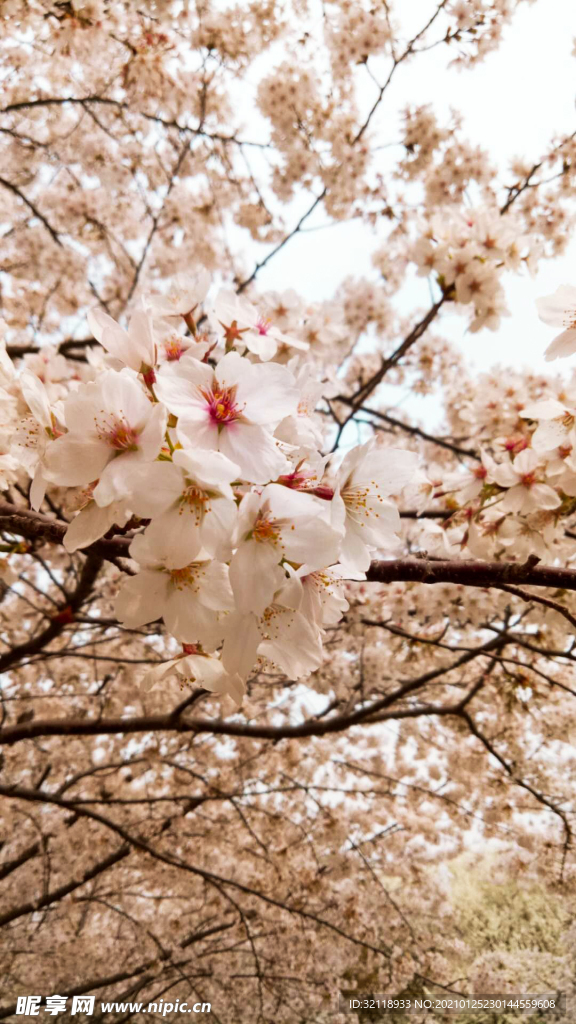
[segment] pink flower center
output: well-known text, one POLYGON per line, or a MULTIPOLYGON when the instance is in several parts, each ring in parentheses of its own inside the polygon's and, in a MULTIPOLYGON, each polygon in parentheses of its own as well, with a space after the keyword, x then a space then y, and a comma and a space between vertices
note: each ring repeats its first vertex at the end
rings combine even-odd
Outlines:
POLYGON ((116 420, 110 425, 106 425, 103 430, 98 431, 100 439, 105 441, 110 447, 120 452, 138 450, 139 433, 124 420, 116 420))
POLYGON ((256 324, 256 327, 260 335, 267 335, 271 325, 272 321, 263 317, 259 317, 256 324))
POLYGON ((228 425, 241 417, 241 411, 235 401, 236 395, 236 391, 235 387, 220 387, 216 381, 212 390, 203 392, 206 399, 210 416, 213 422, 220 427, 228 425))
POLYGON ((183 656, 190 655, 197 655, 201 653, 200 647, 198 644, 182 643, 183 656))
POLYGON ((534 471, 521 475, 520 481, 523 486, 529 488, 535 484, 536 480, 536 475, 534 471))
POLYGON ((184 351, 181 337, 178 335, 167 338, 164 342, 164 348, 167 361, 178 361, 181 357, 184 351))
POLYGON ((487 477, 487 470, 482 464, 473 470, 473 474, 477 479, 482 480, 487 477))

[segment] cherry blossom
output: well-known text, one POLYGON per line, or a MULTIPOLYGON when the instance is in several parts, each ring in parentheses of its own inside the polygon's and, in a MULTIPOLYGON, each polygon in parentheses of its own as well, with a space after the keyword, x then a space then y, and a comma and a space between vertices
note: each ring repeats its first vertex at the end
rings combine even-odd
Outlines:
POLYGON ((86 547, 106 534, 113 526, 122 527, 126 525, 132 514, 125 500, 113 501, 102 508, 95 500, 89 499, 72 520, 66 532, 63 543, 69 554, 86 547))
POLYGON ((405 485, 410 483, 416 470, 418 459, 414 453, 375 446, 374 442, 370 441, 347 454, 338 472, 333 503, 333 521, 337 528, 343 528, 345 534, 340 558, 341 562, 359 571, 365 571, 369 565, 371 552, 395 548, 397 541, 395 534, 399 531, 400 521, 397 509, 393 503, 387 500, 390 495, 399 493, 405 485))
POLYGON ((155 294, 147 297, 147 304, 150 311, 157 317, 186 316, 194 312, 196 308, 206 297, 211 283, 210 274, 203 268, 197 274, 188 276, 181 274, 171 280, 166 294, 155 294))
POLYGON ((125 365, 153 381, 153 368, 156 362, 156 349, 151 318, 143 310, 132 313, 127 332, 104 312, 97 308, 88 312, 88 323, 95 337, 116 361, 118 370, 125 365))
POLYGON ((162 663, 156 668, 149 671, 142 681, 141 686, 143 691, 148 692, 159 684, 165 684, 175 679, 179 681, 180 687, 198 685, 211 692, 230 696, 239 706, 246 688, 239 676, 227 673, 219 658, 202 653, 198 645, 183 644, 183 653, 175 658, 162 663))
POLYGON ((132 628, 163 618, 169 632, 182 642, 199 643, 213 651, 222 639, 224 632, 223 613, 233 611, 234 604, 229 582, 227 565, 205 556, 188 563, 186 551, 180 554, 175 550, 171 538, 163 531, 154 531, 136 535, 130 547, 130 554, 142 568, 137 574, 124 581, 115 605, 116 614, 123 623, 132 628))
POLYGON ((158 380, 157 393, 170 412, 178 416, 178 437, 182 445, 219 451, 240 468, 243 478, 254 483, 266 483, 287 469, 288 463, 274 439, 273 432, 280 421, 297 409, 298 394, 292 375, 284 367, 276 365, 254 365, 234 351, 221 358, 215 370, 190 356, 179 362, 177 372, 158 380))
POLYGON ((247 494, 241 502, 234 544, 235 551, 230 564, 230 580, 238 607, 261 616, 284 580, 285 572, 280 566, 283 561, 298 565, 305 563, 313 570, 326 566, 337 560, 342 537, 328 522, 326 503, 306 494, 271 483, 260 494, 247 494))
POLYGON ((539 455, 534 450, 526 449, 518 454, 514 459, 493 468, 492 475, 499 485, 507 489, 501 503, 502 509, 508 512, 524 513, 541 509, 555 509, 561 504, 561 499, 553 488, 542 482, 543 468, 539 455))
MULTIPOLYGON (((557 374, 519 368, 503 337, 498 364, 483 374, 472 369, 485 330, 498 331, 515 285, 568 249, 576 224, 576 136, 555 110, 551 76, 537 83, 555 135, 542 144, 533 131, 512 160, 481 145, 449 67, 467 74, 502 44, 511 95, 490 96, 490 75, 481 83, 483 99, 529 125, 531 95, 514 65, 514 21, 530 0, 437 0, 428 4, 277 0, 183 3, 179 0, 0 3, 1 112, 0 579, 2 956, 1 1018, 15 1019, 27 1002, 82 1013, 87 1001, 135 999, 178 1018, 191 992, 223 1020, 328 1020, 332 993, 449 991, 459 977, 471 992, 567 992, 566 1024, 575 995, 574 914, 574 624, 576 620, 576 369, 564 363, 557 374), (406 104, 407 66, 430 61, 425 102, 406 104)), ((547 355, 575 352, 575 289, 540 301, 540 314, 561 333, 547 355)))
POLYGON ((354 573, 345 566, 335 564, 321 570, 313 570, 309 565, 302 565, 296 571, 296 577, 302 582, 302 600, 300 606, 300 610, 307 620, 316 624, 319 628, 338 623, 344 614, 349 608, 349 604, 343 593, 343 581, 353 579, 359 581, 365 579, 365 574, 361 572, 354 573))
POLYGON ((126 499, 135 513, 140 517, 154 519, 148 533, 168 537, 175 557, 191 561, 203 550, 211 556, 224 560, 230 557, 232 536, 236 519, 237 510, 230 484, 239 477, 240 469, 219 452, 205 450, 178 450, 173 453, 172 462, 162 461, 149 466, 140 466, 129 475, 126 499))
POLYGON ((30 491, 30 501, 32 508, 38 510, 42 504, 48 484, 44 468, 44 458, 49 442, 59 436, 64 431, 58 418, 63 416, 61 402, 52 408, 45 386, 30 370, 23 370, 19 382, 22 395, 32 415, 19 423, 13 436, 13 440, 20 459, 27 467, 32 476, 32 483, 30 491))
POLYGON ((275 327, 271 319, 264 316, 250 303, 226 289, 218 293, 210 316, 216 328, 225 340, 227 348, 243 346, 263 360, 268 360, 274 357, 280 345, 305 351, 309 348, 307 342, 288 336, 275 327))
POLYGON ((222 653, 222 661, 229 672, 246 679, 254 667, 258 656, 265 658, 292 679, 297 679, 308 675, 320 666, 322 659, 322 645, 320 629, 306 617, 300 608, 303 601, 303 585, 295 575, 278 586, 273 599, 260 615, 236 612, 228 618, 222 653))
POLYGON ((538 421, 538 425, 531 439, 533 447, 538 451, 548 452, 560 446, 573 447, 567 442, 574 429, 576 421, 576 410, 553 399, 549 399, 534 403, 524 408, 521 413, 523 418, 538 421))
POLYGON ((135 381, 125 374, 110 370, 101 376, 97 382, 83 385, 64 402, 64 416, 68 432, 54 441, 46 451, 44 475, 53 482, 69 486, 99 481, 94 493, 97 502, 103 506, 114 500, 117 489, 121 489, 123 475, 129 463, 142 460, 152 461, 160 451, 166 422, 166 412, 160 404, 152 404, 135 381))
POLYGON ((543 322, 552 326, 561 326, 565 329, 550 343, 544 355, 547 361, 563 358, 572 354, 576 351, 576 288, 569 285, 562 285, 551 295, 536 300, 539 317, 543 322))

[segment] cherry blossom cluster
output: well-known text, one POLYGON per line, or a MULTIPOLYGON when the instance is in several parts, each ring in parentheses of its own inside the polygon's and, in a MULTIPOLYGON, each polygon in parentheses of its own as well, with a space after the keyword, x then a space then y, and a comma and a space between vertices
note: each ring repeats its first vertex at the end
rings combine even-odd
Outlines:
MULTIPOLYGON (((422 523, 422 533, 429 548, 453 555, 465 548, 478 558, 524 558, 533 553, 552 562, 556 556, 568 557, 564 520, 576 510, 576 382, 535 376, 507 374, 504 378, 496 374, 483 377, 470 395, 462 378, 454 386, 454 405, 450 404, 452 429, 480 440, 480 459, 458 468, 428 465, 428 476, 418 484, 416 475, 413 491, 414 506, 423 511, 434 497, 444 499, 447 518, 441 523, 429 520, 422 523)), ((562 285, 553 295, 536 300, 540 317, 546 323, 564 328, 548 346, 545 357, 550 361, 576 353, 576 288, 562 285)))
POLYGON ((422 277, 434 274, 445 295, 460 305, 470 309, 469 331, 475 332, 484 327, 495 330, 499 327, 502 316, 508 315, 501 279, 503 272, 510 269, 517 270, 524 264, 531 268, 539 250, 534 241, 522 236, 513 218, 503 218, 498 210, 484 207, 475 211, 444 213, 432 216, 421 236, 412 248, 411 257, 422 277))
MULTIPOLYGON (((146 296, 125 329, 99 308, 89 312, 89 326, 102 347, 85 374, 88 379, 61 379, 55 389, 28 366, 16 377, 9 357, 2 356, 5 411, 17 414, 19 401, 28 407, 6 456, 6 473, 23 464, 33 477, 30 503, 38 510, 48 487, 78 488, 80 509, 65 533, 64 544, 69 553, 86 547, 114 528, 131 532, 130 556, 139 567, 121 586, 116 605, 117 618, 131 629, 162 619, 169 634, 181 643, 183 654, 150 676, 148 685, 172 672, 240 701, 248 675, 262 658, 294 680, 322 664, 322 628, 338 621, 348 606, 342 594, 341 579, 362 579, 374 552, 394 549, 401 519, 390 495, 399 494, 416 473, 417 454, 378 445, 374 438, 348 452, 337 469, 320 452, 324 434, 313 413, 324 389, 307 358, 310 343, 280 328, 297 322, 303 311, 295 293, 265 295, 262 309, 224 289, 208 302, 209 274, 203 271, 190 278, 175 279, 164 294, 146 296)), ((334 328, 319 314, 308 323, 308 335, 332 336, 334 328)))

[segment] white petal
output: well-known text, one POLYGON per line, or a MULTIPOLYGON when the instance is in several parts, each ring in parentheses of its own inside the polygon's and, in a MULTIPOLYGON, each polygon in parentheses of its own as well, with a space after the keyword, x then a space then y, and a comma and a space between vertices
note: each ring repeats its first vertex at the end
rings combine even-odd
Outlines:
POLYGON ((120 415, 133 429, 144 428, 151 414, 152 406, 138 382, 126 371, 118 372, 109 370, 98 383, 102 397, 102 404, 106 412, 120 415))
MULTIPOLYGON (((206 408, 195 407, 197 409, 189 410, 186 415, 179 417, 176 431, 179 443, 187 450, 191 447, 195 447, 205 450, 218 449, 220 436, 216 422, 212 421, 206 408), (190 415, 191 410, 194 414, 194 419, 190 415)), ((226 433, 224 428, 222 434, 226 433)))
POLYGON ((276 617, 277 630, 275 635, 261 643, 258 652, 276 665, 291 679, 297 679, 316 670, 322 662, 322 645, 320 633, 314 625, 308 622, 300 612, 287 610, 276 617))
POLYGON ((288 526, 282 530, 282 537, 287 558, 292 562, 305 563, 316 569, 324 568, 338 561, 343 536, 319 516, 311 519, 298 518, 294 520, 293 526, 288 526))
POLYGON ((545 452, 550 451, 566 442, 568 432, 562 423, 557 420, 546 420, 541 422, 532 437, 532 445, 536 450, 545 452))
POLYGON ((573 319, 576 314, 576 288, 568 285, 562 285, 557 288, 556 292, 549 296, 538 298, 536 302, 539 318, 544 322, 550 325, 554 326, 563 324, 568 315, 573 319))
POLYGON ((88 325, 94 337, 97 341, 101 342, 104 331, 117 327, 119 326, 114 319, 97 306, 95 308, 88 311, 87 317, 88 325))
POLYGON ((91 482, 98 479, 113 454, 112 450, 105 444, 98 441, 80 440, 71 435, 63 435, 47 447, 45 458, 45 474, 46 478, 58 484, 69 486, 74 486, 91 482))
POLYGON ((231 424, 222 430, 218 439, 219 450, 240 467, 243 479, 256 484, 274 480, 289 468, 288 461, 280 451, 270 434, 259 426, 238 422, 231 424))
MULTIPOLYGON (((156 362, 156 355, 151 317, 142 310, 136 310, 133 314, 130 321, 128 331, 128 336, 131 348, 137 360, 150 367, 154 366, 156 362)), ((136 369, 140 369, 139 365, 136 369)))
POLYGON ((234 501, 223 498, 214 498, 209 501, 201 527, 202 546, 206 552, 222 561, 228 561, 232 553, 231 540, 235 527, 237 515, 237 509, 234 501))
POLYGON ((207 409, 207 403, 199 389, 212 390, 214 375, 210 367, 190 357, 184 357, 176 364, 168 364, 158 376, 155 387, 155 391, 160 400, 165 404, 169 411, 178 416, 190 415, 194 406, 203 409, 207 409))
POLYGON ((203 485, 219 487, 223 483, 228 485, 239 478, 240 468, 221 453, 217 451, 202 450, 198 451, 189 449, 174 451, 173 459, 174 463, 182 468, 190 478, 203 485))
POLYGON ((216 612, 207 608, 198 594, 188 587, 177 588, 172 586, 169 591, 163 615, 167 630, 180 641, 188 643, 200 643, 209 650, 214 650, 221 641, 224 635, 224 625, 216 612))
POLYGON ((43 384, 35 374, 28 370, 24 370, 20 377, 20 384, 23 395, 32 413, 40 425, 46 428, 52 428, 52 419, 49 399, 43 384))
POLYGON ((105 328, 100 339, 101 344, 111 356, 118 360, 123 364, 138 372, 142 361, 138 353, 131 344, 127 332, 119 325, 115 323, 105 328))
POLYGON ((229 674, 237 674, 243 679, 247 678, 255 663, 257 656, 257 651, 261 638, 256 617, 252 614, 246 615, 237 613, 229 617, 226 626, 226 633, 222 653, 222 661, 229 674))
POLYGON ((561 505, 561 500, 557 492, 547 485, 543 484, 534 484, 530 490, 531 495, 538 508, 543 509, 554 509, 561 505))
POLYGON ((130 513, 118 502, 101 509, 93 500, 72 520, 64 537, 63 543, 66 550, 70 553, 87 546, 102 537, 113 525, 124 526, 130 517, 130 513))
POLYGON ((285 575, 279 564, 282 553, 273 544, 249 540, 240 545, 232 558, 230 566, 230 579, 237 607, 242 613, 253 612, 260 617, 271 602, 275 592, 281 584, 285 575))
POLYGON ((182 568, 194 560, 201 550, 202 543, 199 520, 186 504, 179 506, 175 506, 153 519, 151 524, 147 527, 146 532, 152 542, 164 535, 165 539, 165 550, 167 551, 166 564, 175 569, 182 568))
POLYGON ((503 511, 517 513, 522 511, 526 504, 530 504, 528 500, 529 491, 524 486, 519 484, 510 488, 505 494, 501 503, 501 507, 503 511))
POLYGON ((164 512, 180 498, 184 485, 182 474, 179 468, 171 463, 162 461, 148 463, 134 462, 126 470, 126 493, 130 495, 132 511, 141 518, 152 518, 164 512))
POLYGON ((354 484, 367 485, 376 490, 382 495, 386 496, 400 493, 404 486, 411 481, 417 468, 419 459, 417 454, 409 451, 383 448, 377 448, 369 452, 352 474, 354 484))
POLYGON ((263 361, 267 361, 273 358, 277 351, 277 342, 271 335, 265 334, 261 334, 257 331, 248 331, 242 335, 241 343, 245 344, 249 351, 256 355, 263 361))
POLYGON ((521 417, 533 420, 550 419, 564 417, 566 413, 566 407, 561 403, 553 399, 550 399, 528 404, 520 412, 521 417))
POLYGON ((563 358, 572 355, 576 350, 576 330, 571 328, 564 331, 556 337, 545 350, 545 361, 552 361, 558 358, 563 358))
POLYGON ((345 567, 349 567, 358 572, 365 572, 369 568, 371 559, 369 551, 361 536, 361 531, 353 524, 347 527, 345 536, 342 543, 342 547, 340 557, 340 561, 345 567))
POLYGON ((47 487, 47 481, 44 476, 42 464, 38 464, 34 475, 29 495, 31 508, 38 512, 44 499, 47 487))
POLYGON ((115 603, 115 614, 122 623, 131 628, 136 628, 146 623, 154 621, 162 616, 166 606, 169 578, 167 574, 160 571, 145 570, 124 581, 115 603))
POLYGON ((149 408, 148 419, 139 437, 138 444, 139 451, 143 459, 150 460, 156 458, 160 451, 164 438, 166 427, 167 413, 162 404, 158 403, 149 408))
POLYGON ((230 584, 228 567, 222 563, 214 560, 205 564, 201 581, 202 602, 207 608, 217 611, 232 611, 234 607, 234 600, 230 584))

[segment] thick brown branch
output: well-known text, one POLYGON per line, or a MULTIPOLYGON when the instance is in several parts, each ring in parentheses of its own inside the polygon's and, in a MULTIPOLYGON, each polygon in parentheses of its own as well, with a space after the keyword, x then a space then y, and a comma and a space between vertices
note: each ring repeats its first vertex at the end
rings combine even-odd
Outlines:
POLYGON ((453 560, 408 558, 373 562, 366 575, 369 581, 382 583, 403 582, 418 582, 427 584, 448 583, 459 585, 486 588, 518 583, 532 586, 545 587, 576 591, 576 570, 553 566, 539 566, 536 557, 532 556, 524 563, 485 562, 477 560, 453 560))
MULTIPOLYGON (((477 560, 451 560, 420 558, 404 558, 373 562, 367 574, 368 581, 383 583, 401 582, 446 583, 484 588, 494 586, 520 584, 576 591, 576 569, 537 565, 538 560, 531 556, 526 563, 488 562, 477 560)), ((32 540, 39 540, 49 543, 61 543, 69 524, 6 502, 0 502, 0 530, 5 530, 32 540)), ((131 540, 126 537, 117 536, 100 540, 85 549, 85 553, 113 559, 127 555, 131 540)), ((432 513, 433 519, 450 513, 432 513)))
POLYGON ((499 635, 480 647, 464 652, 457 660, 400 683, 397 688, 379 699, 363 705, 351 711, 323 719, 314 718, 296 725, 272 726, 217 719, 186 719, 175 716, 173 712, 162 715, 90 719, 40 719, 7 727, 0 731, 0 745, 10 745, 22 740, 40 737, 69 735, 82 736, 112 734, 130 734, 162 731, 183 733, 237 736, 276 741, 342 733, 357 725, 369 724, 375 720, 382 721, 427 714, 438 713, 435 709, 424 706, 414 708, 403 705, 395 706, 428 684, 480 657, 491 654, 505 645, 507 640, 499 635))
MULTIPOLYGON (((68 528, 69 523, 30 510, 4 501, 0 501, 0 530, 4 530, 27 539, 56 544, 62 544, 64 536, 68 528)), ((128 556, 128 550, 130 543, 130 538, 120 537, 99 540, 85 550, 106 559, 114 559, 128 556)))
MULTIPOLYGON (((72 338, 68 338, 59 343, 57 347, 59 354, 67 356, 69 359, 85 361, 85 357, 80 355, 76 351, 77 349, 82 350, 88 347, 97 346, 101 343, 94 338, 76 339, 72 338)), ((26 346, 16 345, 6 345, 6 352, 11 359, 20 358, 27 354, 35 354, 40 352, 43 346, 31 344, 26 346)))

